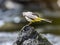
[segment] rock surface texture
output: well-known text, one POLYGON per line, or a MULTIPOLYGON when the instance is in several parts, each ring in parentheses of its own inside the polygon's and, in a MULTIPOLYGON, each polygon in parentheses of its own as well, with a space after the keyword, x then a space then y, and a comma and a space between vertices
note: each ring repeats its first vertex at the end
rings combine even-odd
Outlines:
POLYGON ((19 38, 18 36, 17 41, 12 45, 52 45, 46 38, 42 38, 40 34, 39 36, 39 33, 36 31, 35 30, 32 26, 27 25, 23 27, 19 33, 19 38))

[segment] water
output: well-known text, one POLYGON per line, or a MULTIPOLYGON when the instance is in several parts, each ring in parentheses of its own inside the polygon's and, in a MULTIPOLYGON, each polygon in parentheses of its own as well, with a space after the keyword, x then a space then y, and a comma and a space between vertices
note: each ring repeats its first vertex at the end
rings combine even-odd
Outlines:
POLYGON ((7 32, 0 32, 0 45, 13 45, 13 44, 16 40, 18 36, 18 33, 16 32, 11 32, 13 33, 7 32))
MULTIPOLYGON (((0 45, 13 45, 13 43, 17 40, 18 34, 18 32, 0 32, 0 45)), ((55 35, 51 34, 44 34, 45 37, 54 45, 60 45, 60 36, 55 35)))

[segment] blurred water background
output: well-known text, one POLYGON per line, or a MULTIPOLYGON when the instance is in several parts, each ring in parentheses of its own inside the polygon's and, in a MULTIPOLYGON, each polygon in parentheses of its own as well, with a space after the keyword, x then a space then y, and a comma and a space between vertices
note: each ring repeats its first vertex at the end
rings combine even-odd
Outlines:
POLYGON ((34 25, 34 26, 39 27, 35 29, 40 33, 43 33, 46 38, 54 45, 60 45, 60 0, 0 0, 0 45, 13 45, 13 42, 15 42, 18 36, 18 33, 22 27, 28 23, 22 15, 22 12, 25 11, 32 11, 38 13, 39 13, 40 16, 48 19, 52 21, 52 23, 50 24, 46 24, 48 23, 45 24, 45 22, 44 23, 45 25, 42 25, 38 26, 34 25))

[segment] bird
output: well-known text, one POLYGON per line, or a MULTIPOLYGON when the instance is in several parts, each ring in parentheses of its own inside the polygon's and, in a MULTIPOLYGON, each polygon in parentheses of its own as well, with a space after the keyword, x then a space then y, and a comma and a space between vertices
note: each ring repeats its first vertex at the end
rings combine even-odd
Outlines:
POLYGON ((29 23, 29 25, 33 23, 38 22, 45 21, 51 23, 51 21, 47 19, 45 19, 41 17, 37 16, 39 15, 30 11, 26 11, 28 12, 24 12, 22 13, 25 18, 29 23))

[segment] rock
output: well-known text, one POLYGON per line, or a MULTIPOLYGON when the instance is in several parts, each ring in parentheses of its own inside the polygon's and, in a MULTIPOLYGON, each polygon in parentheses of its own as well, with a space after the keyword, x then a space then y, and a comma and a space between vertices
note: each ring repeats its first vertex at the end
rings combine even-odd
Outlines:
POLYGON ((34 27, 27 25, 25 26, 21 29, 19 33, 19 38, 18 36, 16 43, 15 41, 14 45, 52 45, 46 38, 42 38, 40 34, 39 36, 39 33, 36 31, 35 31, 34 27))

